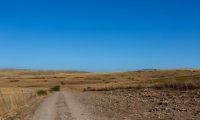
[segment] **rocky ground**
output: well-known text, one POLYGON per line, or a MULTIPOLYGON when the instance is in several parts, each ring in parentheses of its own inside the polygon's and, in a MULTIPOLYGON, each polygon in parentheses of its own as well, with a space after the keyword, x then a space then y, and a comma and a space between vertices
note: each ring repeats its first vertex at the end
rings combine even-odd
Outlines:
POLYGON ((162 90, 142 89, 133 89, 129 90, 119 90, 103 92, 86 92, 77 96, 78 99, 91 110, 92 110, 94 114, 100 117, 104 117, 109 120, 109 119, 118 120, 139 120, 150 119, 154 120, 156 119, 179 120, 199 120, 200 118, 200 90, 190 91, 173 91, 165 90, 167 91, 162 90))

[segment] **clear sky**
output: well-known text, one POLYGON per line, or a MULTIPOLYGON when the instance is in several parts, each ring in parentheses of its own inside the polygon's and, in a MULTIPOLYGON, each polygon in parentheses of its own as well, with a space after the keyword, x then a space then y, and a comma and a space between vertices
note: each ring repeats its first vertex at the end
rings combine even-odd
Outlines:
POLYGON ((116 71, 131 70, 153 68, 200 68, 200 0, 0 0, 0 68, 14 68, 37 69, 60 69, 75 70, 98 71, 116 71))

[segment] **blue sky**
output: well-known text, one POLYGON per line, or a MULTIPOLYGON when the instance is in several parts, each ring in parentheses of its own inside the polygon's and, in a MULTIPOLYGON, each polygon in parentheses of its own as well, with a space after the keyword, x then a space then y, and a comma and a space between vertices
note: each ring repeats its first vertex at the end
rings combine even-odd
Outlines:
POLYGON ((0 68, 14 68, 37 69, 62 69, 94 71, 117 71, 153 68, 196 68, 200 68, 200 11, 200 0, 0 0, 0 68))

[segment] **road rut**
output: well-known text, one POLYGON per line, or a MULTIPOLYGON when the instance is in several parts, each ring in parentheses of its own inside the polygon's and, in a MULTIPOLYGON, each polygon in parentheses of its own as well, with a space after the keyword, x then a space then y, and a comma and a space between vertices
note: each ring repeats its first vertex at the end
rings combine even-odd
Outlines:
POLYGON ((74 97, 73 93, 72 93, 69 91, 61 91, 63 92, 58 92, 53 94, 44 100, 34 113, 33 117, 29 119, 32 120, 95 120, 96 118, 91 115, 89 111, 84 108, 74 97))

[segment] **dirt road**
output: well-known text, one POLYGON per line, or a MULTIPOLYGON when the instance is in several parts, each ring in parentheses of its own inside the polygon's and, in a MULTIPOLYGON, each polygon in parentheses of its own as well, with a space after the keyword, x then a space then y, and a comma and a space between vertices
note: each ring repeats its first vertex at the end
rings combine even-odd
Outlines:
POLYGON ((97 117, 92 116, 89 111, 82 106, 74 97, 73 93, 69 92, 57 92, 45 99, 41 104, 36 110, 34 114, 30 117, 27 119, 34 120, 95 120, 96 118, 97 117))

